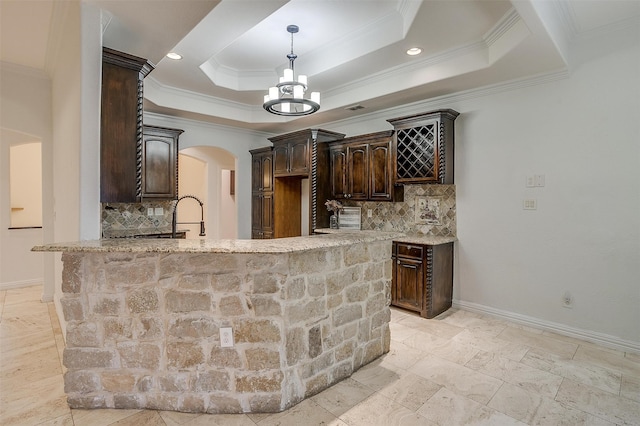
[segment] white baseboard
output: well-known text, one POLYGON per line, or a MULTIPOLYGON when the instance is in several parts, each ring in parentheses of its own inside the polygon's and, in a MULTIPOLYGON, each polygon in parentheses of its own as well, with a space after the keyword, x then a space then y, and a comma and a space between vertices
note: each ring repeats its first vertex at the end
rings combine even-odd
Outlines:
POLYGON ((4 290, 27 287, 40 284, 42 286, 44 278, 37 278, 35 279, 25 280, 0 283, 0 291, 4 290))
POLYGON ((626 352, 640 353, 640 342, 626 340, 613 336, 588 330, 579 329, 562 324, 548 321, 486 306, 470 302, 454 300, 452 306, 465 310, 488 315, 538 329, 550 331, 558 334, 583 340, 626 352))

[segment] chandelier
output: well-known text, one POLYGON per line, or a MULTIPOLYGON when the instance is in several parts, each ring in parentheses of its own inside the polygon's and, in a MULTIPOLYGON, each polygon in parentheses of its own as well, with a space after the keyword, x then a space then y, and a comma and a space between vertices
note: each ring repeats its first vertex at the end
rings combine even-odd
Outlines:
POLYGON ((312 114, 320 109, 320 92, 312 92, 309 99, 303 98, 307 89, 307 75, 300 75, 295 80, 294 69, 294 62, 297 56, 293 51, 293 34, 299 32, 299 27, 295 25, 288 25, 287 30, 291 35, 291 52, 286 56, 289 60, 289 68, 284 70, 284 75, 279 79, 279 83, 275 86, 269 88, 268 94, 264 96, 264 101, 263 108, 269 112, 274 114, 286 116, 300 116, 312 114))

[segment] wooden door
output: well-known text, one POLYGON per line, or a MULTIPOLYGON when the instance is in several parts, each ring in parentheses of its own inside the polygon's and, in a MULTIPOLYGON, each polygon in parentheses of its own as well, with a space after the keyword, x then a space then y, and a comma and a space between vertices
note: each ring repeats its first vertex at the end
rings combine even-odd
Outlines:
POLYGON ((307 140, 302 141, 292 142, 289 145, 289 173, 294 174, 309 174, 309 144, 307 140))
POLYGON ((368 197, 368 167, 369 163, 368 158, 368 147, 367 143, 362 145, 348 146, 347 188, 348 198, 355 200, 366 200, 368 197))
POLYGON ((330 153, 330 165, 331 187, 331 197, 335 199, 341 199, 345 198, 347 193, 346 184, 346 149, 343 147, 332 147, 330 153))
POLYGON ((394 279, 395 300, 394 305, 418 312, 422 312, 423 289, 424 285, 423 276, 423 261, 399 257, 396 259, 394 279))
POLYGON ((273 160, 271 155, 267 155, 262 158, 261 165, 261 176, 262 180, 260 183, 262 191, 273 191, 273 160))
POLYGON ((273 151, 273 168, 274 176, 283 175, 289 175, 289 153, 287 144, 282 144, 284 145, 274 146, 273 151))
POLYGON ((392 184, 391 181, 391 140, 381 142, 371 143, 369 147, 370 164, 369 169, 370 178, 369 183, 369 200, 375 200, 386 201, 391 199, 392 184))

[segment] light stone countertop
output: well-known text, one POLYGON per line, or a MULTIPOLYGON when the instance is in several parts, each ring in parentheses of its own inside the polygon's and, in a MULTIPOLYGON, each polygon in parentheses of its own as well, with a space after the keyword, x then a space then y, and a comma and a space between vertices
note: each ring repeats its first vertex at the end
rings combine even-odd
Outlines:
POLYGON ((108 239, 55 243, 33 247, 31 251, 42 252, 88 252, 98 253, 121 252, 146 253, 271 253, 288 253, 305 251, 320 248, 346 246, 356 243, 392 240, 402 237, 404 233, 394 232, 368 231, 354 231, 319 235, 275 239, 227 240, 199 239, 108 239))
MULTIPOLYGON (((398 233, 398 236, 393 238, 393 241, 412 244, 433 245, 440 245, 458 241, 457 237, 449 236, 446 237, 442 236, 432 236, 423 234, 413 233, 408 234, 402 233, 398 233)), ((334 229, 325 228, 321 229, 316 229, 315 232, 321 234, 328 234, 343 235, 364 232, 384 232, 382 231, 363 231, 346 229, 334 229)))

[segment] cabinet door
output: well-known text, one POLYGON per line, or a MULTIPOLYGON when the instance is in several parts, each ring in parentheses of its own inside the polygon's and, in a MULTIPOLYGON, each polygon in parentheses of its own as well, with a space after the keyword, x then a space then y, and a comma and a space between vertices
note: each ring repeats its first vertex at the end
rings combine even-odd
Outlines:
POLYGON ((334 199, 341 199, 345 198, 347 193, 346 184, 346 149, 343 147, 332 147, 330 151, 330 165, 331 187, 331 197, 334 199))
POLYGON ((268 233, 270 236, 273 232, 273 194, 269 193, 262 195, 262 208, 261 217, 262 229, 263 233, 268 233))
POLYGON ((272 167, 273 160, 271 156, 272 155, 268 155, 263 157, 261 163, 261 176, 262 180, 260 184, 261 186, 261 190, 266 191, 273 191, 273 165, 272 167))
POLYGON ((366 200, 368 197, 368 147, 365 143, 364 145, 349 146, 347 156, 348 156, 347 179, 347 190, 348 194, 347 198, 355 200, 366 200))
POLYGON ((252 158, 252 191, 258 191, 262 190, 262 185, 263 173, 262 171, 263 157, 254 155, 252 158))
POLYGON ((145 135, 143 145, 143 161, 142 194, 142 198, 166 198, 170 199, 176 197, 176 142, 173 137, 168 136, 150 135, 145 135))
POLYGON ((291 142, 289 145, 289 172, 292 174, 309 174, 309 157, 308 140, 303 140, 305 141, 291 142))
POLYGON ((370 177, 369 184, 369 200, 375 200, 386 201, 391 199, 392 184, 391 181, 391 140, 383 142, 373 143, 369 146, 370 165, 369 170, 370 177))
POLYGON ((282 175, 287 175, 289 172, 289 162, 288 147, 285 143, 285 145, 276 146, 273 150, 273 171, 275 176, 282 175))
POLYGON ((396 260, 394 277, 394 305, 418 312, 422 312, 423 289, 424 285, 423 274, 423 261, 399 257, 396 260))

